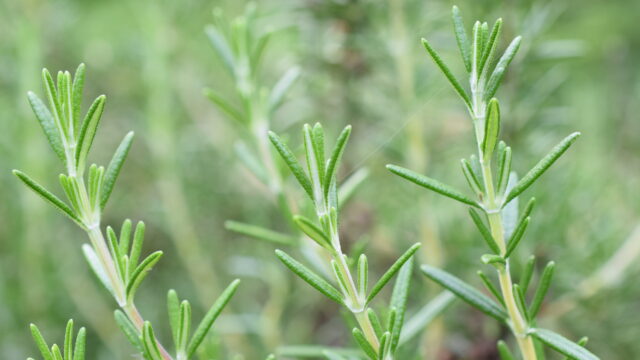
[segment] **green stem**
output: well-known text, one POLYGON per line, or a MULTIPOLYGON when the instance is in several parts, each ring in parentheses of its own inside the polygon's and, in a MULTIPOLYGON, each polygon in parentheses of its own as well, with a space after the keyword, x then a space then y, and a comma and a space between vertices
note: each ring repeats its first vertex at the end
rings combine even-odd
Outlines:
MULTIPOLYGON (((520 312, 517 305, 513 291, 513 283, 510 272, 509 259, 505 259, 505 264, 497 269, 501 291, 510 320, 512 330, 517 340, 518 345, 524 360, 536 360, 537 358, 532 338, 527 333, 528 325, 524 317, 520 312)), ((483 175, 489 209, 486 209, 491 232, 493 237, 498 245, 502 256, 506 253, 506 243, 504 237, 504 229, 499 206, 496 206, 495 194, 491 172, 490 163, 485 163, 481 160, 483 175)), ((482 152, 479 157, 482 159, 482 152)))

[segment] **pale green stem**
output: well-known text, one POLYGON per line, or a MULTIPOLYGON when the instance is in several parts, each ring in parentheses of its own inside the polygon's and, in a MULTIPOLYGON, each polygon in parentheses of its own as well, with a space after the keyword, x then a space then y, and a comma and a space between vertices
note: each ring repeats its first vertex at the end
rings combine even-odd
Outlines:
MULTIPOLYGON (((517 305, 513 291, 513 283, 510 272, 509 260, 505 258, 505 264, 497 268, 500 286, 501 291, 510 320, 512 330, 517 340, 518 345, 524 360, 536 360, 537 357, 532 339, 527 333, 528 325, 524 317, 521 313, 517 305)), ((500 209, 496 204, 495 195, 490 165, 490 162, 486 163, 481 160, 484 181, 487 199, 488 209, 486 209, 491 232, 493 237, 498 245, 502 256, 506 254, 506 245, 504 237, 504 231, 500 209)), ((479 157, 482 159, 482 152, 479 157)))

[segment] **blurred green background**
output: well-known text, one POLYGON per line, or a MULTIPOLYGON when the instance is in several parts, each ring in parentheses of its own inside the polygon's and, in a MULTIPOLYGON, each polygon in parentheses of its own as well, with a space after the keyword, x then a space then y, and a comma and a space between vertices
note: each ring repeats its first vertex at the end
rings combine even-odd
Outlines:
MULTIPOLYGON (((105 165, 126 130, 136 131, 134 145, 105 214, 104 224, 118 227, 125 218, 147 222, 146 250, 163 249, 166 255, 140 290, 140 309, 166 339, 165 293, 171 287, 192 300, 197 318, 232 278, 243 277, 241 288, 217 325, 208 347, 209 358, 259 359, 286 346, 309 344, 351 346, 350 337, 336 307, 289 273, 272 254, 276 245, 242 237, 224 229, 228 218, 283 230, 287 225, 271 200, 239 162, 232 148, 240 133, 201 93, 206 86, 233 98, 232 83, 203 31, 213 20, 212 9, 220 7, 229 18, 243 13, 244 1, 149 0, 127 1, 75 1, 1 0, 0 5, 0 223, 0 358, 22 359, 36 354, 27 325, 36 322, 50 341, 61 341, 66 318, 88 328, 89 359, 127 359, 133 352, 113 322, 114 302, 95 280, 79 251, 86 235, 18 183, 9 170, 20 167, 52 189, 58 189, 56 177, 62 169, 46 143, 25 98, 28 89, 41 95, 40 68, 72 70, 82 61, 88 66, 85 102, 104 92, 109 98, 91 159, 105 165)), ((624 0, 598 1, 462 1, 457 2, 469 27, 474 19, 505 19, 504 39, 523 34, 523 45, 498 96, 503 107, 503 138, 513 147, 516 170, 523 173, 567 133, 580 130, 584 137, 525 195, 538 197, 532 224, 514 265, 517 270, 530 252, 557 263, 556 280, 542 312, 542 322, 573 339, 588 335, 590 349, 604 359, 633 359, 640 355, 640 284, 638 278, 640 246, 640 118, 640 32, 637 25, 640 2, 624 0)), ((257 2, 258 31, 276 30, 261 66, 260 80, 271 86, 283 72, 297 64, 303 72, 271 126, 297 143, 302 123, 322 121, 331 139, 348 123, 355 127, 340 174, 343 178, 365 165, 371 173, 342 213, 342 232, 348 247, 365 242, 373 274, 380 273, 412 242, 423 242, 418 261, 439 265, 478 286, 479 258, 485 251, 463 207, 413 186, 389 174, 383 165, 392 161, 461 187, 465 185, 457 161, 473 152, 471 127, 462 104, 422 49, 419 39, 427 36, 446 59, 458 60, 450 19, 451 1, 423 0, 266 0, 257 2)), ((404 359, 496 359, 495 341, 508 332, 464 304, 456 303, 405 349, 404 359)), ((409 305, 412 313, 441 290, 416 273, 409 305)), ((286 187, 298 191, 290 178, 286 187)))

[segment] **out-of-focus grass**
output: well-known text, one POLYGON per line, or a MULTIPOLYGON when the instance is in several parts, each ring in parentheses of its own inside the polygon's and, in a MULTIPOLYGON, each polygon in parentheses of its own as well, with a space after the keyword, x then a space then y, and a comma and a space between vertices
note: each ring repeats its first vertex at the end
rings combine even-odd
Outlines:
MULTIPOLYGON (((54 189, 55 162, 26 103, 26 90, 40 91, 39 69, 73 69, 80 61, 88 64, 88 95, 108 94, 107 108, 100 131, 115 136, 96 148, 115 147, 123 130, 132 128, 138 133, 126 170, 107 210, 106 224, 119 223, 125 217, 147 221, 149 241, 167 254, 141 293, 141 307, 165 337, 164 295, 169 287, 207 304, 217 292, 217 285, 240 273, 247 278, 217 329, 218 336, 210 345, 211 353, 241 354, 248 359, 262 357, 277 344, 347 344, 340 319, 328 318, 336 309, 277 266, 271 244, 261 244, 223 230, 225 219, 243 219, 273 227, 283 226, 280 215, 237 163, 230 146, 238 134, 200 93, 206 85, 223 91, 231 86, 203 33, 214 6, 222 6, 228 14, 240 13, 244 5, 241 1, 142 1, 132 2, 3 0, 0 9, 0 182, 0 358, 15 359, 35 354, 26 325, 36 321, 46 333, 59 335, 68 316, 87 326, 93 359, 123 358, 132 352, 112 322, 112 304, 80 256, 81 233, 17 184, 8 170, 20 166, 54 189), (287 286, 271 288, 273 277, 281 277, 287 286), (302 309, 315 309, 313 318, 302 316, 302 309)), ((640 69, 640 35, 635 26, 640 4, 623 0, 606 2, 573 0, 568 2, 458 2, 466 19, 504 17, 508 34, 523 33, 525 44, 502 89, 505 135, 520 162, 533 164, 553 143, 574 128, 584 135, 560 164, 566 171, 551 171, 529 192, 538 198, 535 223, 523 244, 540 258, 556 260, 559 272, 543 319, 574 338, 589 334, 591 349, 603 358, 630 358, 639 353, 640 322, 628 314, 640 301, 637 260, 615 280, 607 278, 592 295, 588 289, 598 283, 593 276, 615 254, 640 221, 640 141, 640 69)), ((462 207, 399 182, 383 170, 386 162, 404 163, 451 182, 459 178, 458 159, 469 154, 470 127, 453 93, 422 51, 418 38, 429 35, 447 58, 456 50, 450 37, 449 1, 278 1, 259 1, 261 26, 282 28, 264 62, 262 77, 272 81, 288 67, 298 63, 305 73, 287 105, 276 114, 277 131, 290 132, 296 122, 321 120, 333 133, 349 122, 355 126, 342 176, 366 164, 372 173, 345 212, 344 235, 351 243, 365 237, 378 264, 389 262, 410 243, 421 240, 425 245, 419 260, 443 265, 474 284, 481 246, 462 207)), ((453 307, 422 341, 422 353, 437 353, 470 358, 489 358, 500 329, 463 307, 453 307)), ((410 306, 415 310, 439 289, 416 275, 410 306)), ((106 161, 110 153, 95 153, 95 158, 106 161)))

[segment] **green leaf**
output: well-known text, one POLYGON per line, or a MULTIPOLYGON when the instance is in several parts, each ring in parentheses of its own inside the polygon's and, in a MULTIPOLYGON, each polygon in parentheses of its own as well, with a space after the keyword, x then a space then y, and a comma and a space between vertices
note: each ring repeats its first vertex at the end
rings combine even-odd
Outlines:
POLYGON ((295 239, 292 236, 271 230, 260 226, 234 221, 225 221, 225 229, 244 235, 274 243, 288 245, 292 245, 296 243, 295 239))
POLYGON ((472 70, 476 78, 478 78, 480 73, 479 70, 479 65, 481 61, 482 51, 483 51, 482 28, 481 30, 482 25, 478 20, 474 24, 472 31, 472 70))
POLYGON ((458 7, 454 5, 452 9, 452 16, 457 43, 467 72, 471 72, 471 50, 470 45, 466 31, 464 27, 463 21, 458 7))
POLYGON ((179 322, 178 335, 178 342, 176 342, 176 347, 179 352, 185 351, 188 344, 189 338, 189 334, 191 323, 191 307, 188 301, 184 300, 180 306, 179 322))
POLYGON ((74 348, 73 352, 73 356, 72 360, 84 360, 85 358, 86 333, 86 330, 83 326, 78 332, 76 339, 74 348))
POLYGON ((305 124, 303 128, 304 146, 308 171, 313 191, 313 199, 316 204, 317 205, 322 198, 322 190, 324 175, 320 170, 323 166, 325 160, 317 156, 319 155, 316 151, 316 147, 314 144, 312 129, 309 124, 305 124))
POLYGON ((300 164, 297 160, 295 156, 286 144, 273 132, 269 131, 268 135, 270 140, 287 165, 302 187, 312 200, 314 199, 313 194, 311 183, 300 164))
POLYGON ((132 274, 127 284, 126 289, 126 295, 129 300, 133 300, 136 291, 142 281, 155 264, 156 264, 164 253, 161 251, 156 251, 143 260, 136 268, 132 274))
POLYGON ((505 193, 509 178, 509 175, 511 171, 511 163, 512 153, 511 148, 507 146, 503 141, 500 141, 498 145, 498 156, 497 173, 498 177, 497 182, 497 192, 500 196, 505 193))
POLYGON ((530 330, 529 334, 560 353, 565 355, 572 359, 579 360, 599 360, 599 358, 583 347, 550 330, 535 328, 530 330))
POLYGON ((436 180, 414 172, 408 169, 393 165, 387 165, 387 167, 391 172, 408 180, 418 185, 453 199, 472 206, 480 208, 477 202, 470 199, 455 189, 436 180))
POLYGON ((502 360, 516 360, 516 358, 512 353, 505 342, 503 340, 499 340, 497 345, 498 351, 502 360))
POLYGON ((241 280, 236 279, 227 287, 210 308, 196 329, 187 347, 187 357, 191 358, 209 331, 214 322, 231 299, 235 293, 241 280))
POLYGON ((379 360, 380 359, 384 359, 390 338, 390 334, 388 331, 384 333, 380 339, 380 345, 378 351, 379 360))
MULTIPOLYGON (((582 337, 577 343, 579 346, 586 347, 586 345, 589 339, 587 338, 589 337, 582 337)), ((563 359, 566 360, 570 360, 572 359, 568 356, 567 356, 563 359)))
POLYGON ((368 286, 368 262, 367 258, 365 254, 361 254, 358 260, 357 267, 357 279, 358 279, 357 283, 359 296, 363 298, 365 297, 367 292, 368 286))
POLYGON ((79 173, 81 173, 88 154, 91 147, 103 112, 106 99, 106 95, 100 95, 93 103, 89 109, 82 123, 82 126, 78 135, 77 146, 75 156, 76 164, 79 173))
POLYGON ((102 187, 100 192, 101 196, 100 201, 100 208, 103 210, 112 192, 115 183, 121 170, 123 164, 127 156, 132 144, 134 134, 131 130, 124 138, 116 150, 107 168, 105 173, 102 187))
POLYGON ((383 332, 383 328, 378 316, 377 315, 373 309, 369 308, 367 308, 367 316, 372 325, 372 326, 377 337, 381 337, 383 332))
POLYGON ((479 198, 482 198, 483 194, 483 187, 479 179, 475 175, 470 163, 466 159, 462 159, 461 164, 463 173, 470 187, 479 198))
POLYGON ((528 323, 531 322, 532 318, 529 313, 527 307, 524 293, 523 292, 521 287, 517 284, 513 284, 512 288, 518 309, 523 314, 525 318, 528 323))
POLYGON ((395 353, 398 346, 404 321, 405 320, 406 306, 410 284, 411 277, 413 270, 414 260, 412 256, 402 267, 398 275, 398 278, 394 286, 390 303, 391 307, 396 308, 396 315, 394 321, 388 325, 391 331, 390 348, 391 354, 395 353))
POLYGON ((332 300, 340 304, 344 304, 342 296, 338 290, 336 289, 325 280, 297 261, 281 250, 276 250, 277 257, 293 272, 317 290, 332 300))
POLYGON ((47 344, 37 326, 31 323, 30 328, 32 336, 36 344, 44 359, 45 360, 54 360, 53 354, 49 349, 47 344))
POLYGON ((141 221, 139 221, 136 226, 133 238, 133 240, 129 257, 129 273, 128 278, 131 278, 134 271, 137 267, 139 259, 141 253, 144 240, 145 228, 146 230, 145 224, 141 221))
POLYGON ((525 190, 543 174, 575 141, 580 136, 580 132, 575 132, 564 139, 557 145, 542 159, 510 190, 503 204, 503 207, 505 205, 525 190))
POLYGON ((222 34, 213 26, 207 26, 205 29, 206 34, 210 41, 214 49, 220 57, 223 63, 231 74, 235 76, 235 65, 234 65, 236 61, 232 51, 228 43, 222 34))
POLYGON ((372 345, 367 341, 365 336, 361 330, 357 328, 354 328, 352 332, 353 335, 356 341, 360 347, 370 359, 374 360, 378 359, 376 352, 372 345))
POLYGON ((174 342, 176 345, 176 347, 179 342, 180 315, 180 301, 177 294, 175 290, 172 289, 168 291, 167 298, 167 304, 169 319, 170 327, 174 342))
POLYGON ((81 111, 82 99, 84 84, 85 76, 85 72, 86 68, 84 63, 81 63, 77 68, 73 80, 72 91, 71 95, 72 105, 72 111, 73 115, 71 120, 72 120, 74 125, 74 129, 77 129, 79 127, 79 123, 81 111))
POLYGON ((269 96, 268 102, 270 111, 276 110, 282 103, 285 96, 290 89, 299 77, 300 75, 300 68, 296 66, 291 68, 286 72, 283 75, 274 86, 269 96))
POLYGON ((420 248, 421 244, 420 243, 416 243, 409 248, 404 254, 399 257, 396 261, 383 275, 376 283, 373 287, 366 301, 367 304, 372 301, 375 297, 382 289, 391 279, 402 267, 416 252, 420 248))
POLYGON ((508 316, 502 308, 492 300, 474 288, 453 275, 442 270, 424 264, 421 269, 427 277, 438 283, 452 292, 464 301, 480 310, 486 314, 500 321, 504 322, 507 320, 508 316))
POLYGON ((509 240, 505 254, 503 258, 509 258, 512 253, 518 245, 523 236, 530 221, 530 217, 527 217, 521 221, 518 226, 509 240))
POLYGON ((69 206, 34 180, 24 173, 18 170, 13 170, 13 174, 19 178, 23 183, 40 196, 82 227, 84 228, 84 225, 80 219, 69 206))
POLYGON ((67 129, 64 125, 63 114, 59 100, 57 90, 50 73, 47 69, 43 69, 42 73, 45 92, 50 105, 51 110, 58 128, 61 138, 66 139, 68 134, 67 129))
POLYGON ((323 191, 325 198, 329 198, 329 193, 332 182, 335 187, 336 178, 335 180, 336 175, 337 167, 339 163, 350 135, 352 127, 349 125, 343 129, 337 140, 331 155, 328 162, 324 179, 325 179, 323 191))
POLYGON ((481 271, 478 271, 477 274, 481 279, 486 288, 490 291, 497 301, 498 300, 504 307, 504 301, 499 291, 498 290, 488 277, 488 276, 481 271))
POLYGON ((524 293, 526 294, 535 268, 535 259, 536 259, 534 255, 531 255, 528 260, 527 262, 519 283, 524 293))
POLYGON ((484 162, 488 163, 492 157, 499 136, 500 128, 500 111, 498 102, 496 98, 492 98, 489 102, 488 107, 485 124, 484 137, 482 144, 482 151, 484 158, 484 162))
POLYGON ((138 352, 143 352, 143 346, 142 341, 137 329, 128 317, 120 310, 115 310, 114 315, 117 324, 125 336, 138 352))
POLYGON ((143 327, 142 336, 142 340, 145 352, 150 359, 151 360, 163 360, 163 358, 157 343, 156 340, 153 329, 149 321, 145 321, 143 327))
POLYGON ((65 331, 64 344, 63 348, 64 350, 64 360, 72 360, 73 350, 73 320, 69 320, 66 327, 65 331))
POLYGON ((529 312, 534 319, 539 311, 550 286, 553 276, 555 269, 555 263, 551 260, 545 267, 541 276, 538 287, 535 293, 531 304, 529 310, 529 312))
POLYGON ((490 99, 494 97, 501 82, 504 76, 506 69, 509 65, 515 56, 519 48, 521 42, 521 38, 522 37, 518 36, 511 42, 498 62, 491 75, 489 78, 485 91, 485 95, 484 99, 486 100, 490 99))
POLYGON ((62 142, 59 131, 52 114, 51 113, 37 95, 32 92, 28 92, 27 96, 31 107, 46 136, 51 147, 59 158, 66 164, 66 158, 62 142))
POLYGON ((480 232, 483 238, 491 250, 496 254, 500 254, 500 249, 488 228, 486 226, 478 213, 473 209, 469 207, 469 213, 474 223, 480 232))
POLYGON ((203 91, 205 96, 232 120, 236 121, 240 124, 245 124, 247 120, 243 113, 222 96, 212 90, 212 89, 207 88, 203 91))
POLYGON ((478 73, 482 73, 488 65, 492 58, 494 53, 497 46, 497 40, 500 34, 502 25, 502 19, 498 19, 494 25, 490 34, 487 40, 487 43, 483 52, 480 64, 479 63, 478 73))
POLYGON ((423 45, 436 64, 444 74, 459 95, 466 104, 468 108, 472 108, 471 102, 468 95, 462 87, 458 81, 441 58, 437 53, 431 46, 427 40, 423 38, 422 41, 423 45))
POLYGON ((319 227, 314 224, 311 220, 303 216, 299 215, 295 215, 293 218, 294 222, 298 227, 298 228, 319 245, 324 248, 332 252, 336 251, 333 248, 329 239, 319 227))

